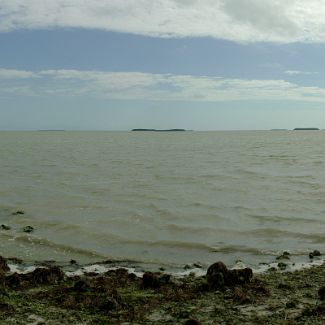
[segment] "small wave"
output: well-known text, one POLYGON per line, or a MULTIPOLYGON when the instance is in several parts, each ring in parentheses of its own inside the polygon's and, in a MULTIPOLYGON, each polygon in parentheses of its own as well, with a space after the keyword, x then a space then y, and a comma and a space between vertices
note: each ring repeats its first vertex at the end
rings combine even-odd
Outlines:
POLYGON ((17 236, 8 234, 4 235, 9 239, 19 242, 35 245, 38 245, 43 246, 62 251, 71 253, 72 255, 75 254, 83 255, 86 257, 96 258, 101 259, 105 259, 109 258, 109 257, 90 250, 79 248, 74 247, 69 245, 61 244, 56 243, 47 239, 25 235, 17 236))
POLYGON ((149 247, 159 247, 157 246, 179 249, 183 248, 188 249, 192 249, 210 251, 213 247, 203 243, 191 242, 183 241, 161 240, 157 241, 135 240, 121 240, 118 244, 122 245, 126 244, 133 245, 149 247))
POLYGON ((264 228, 260 229, 255 229, 247 231, 239 231, 238 234, 240 234, 250 236, 260 237, 265 238, 269 237, 276 238, 294 238, 303 239, 313 243, 325 243, 325 234, 316 233, 312 234, 282 230, 271 228, 264 228))
MULTIPOLYGON (((163 227, 172 233, 174 232, 179 233, 197 234, 201 234, 207 236, 209 233, 214 234, 221 231, 220 228, 216 228, 205 226, 188 226, 173 224, 169 224, 163 227)), ((224 230, 228 232, 230 231, 228 230, 224 230)))
POLYGON ((264 220, 277 223, 280 222, 298 223, 302 223, 304 224, 308 223, 308 224, 312 223, 319 224, 325 224, 325 220, 312 219, 295 217, 288 217, 272 215, 265 215, 259 214, 253 215, 255 214, 249 214, 248 217, 261 221, 261 220, 266 221, 264 220))
POLYGON ((264 254, 266 253, 259 249, 251 247, 235 245, 229 245, 225 246, 216 247, 218 246, 216 246, 211 248, 210 252, 226 253, 230 253, 228 254, 235 253, 248 253, 254 255, 266 255, 264 254))

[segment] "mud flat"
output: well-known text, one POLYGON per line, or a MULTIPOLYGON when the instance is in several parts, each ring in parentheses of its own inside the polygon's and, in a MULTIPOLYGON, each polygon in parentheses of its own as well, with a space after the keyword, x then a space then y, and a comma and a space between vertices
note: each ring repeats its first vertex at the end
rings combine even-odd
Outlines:
POLYGON ((125 268, 113 268, 105 271, 101 265, 91 268, 77 266, 76 261, 71 261, 71 266, 75 271, 66 271, 61 267, 49 262, 37 267, 23 267, 23 262, 16 259, 0 258, 0 324, 188 324, 325 324, 325 267, 321 265, 292 272, 285 272, 273 269, 261 274, 255 274, 248 268, 230 270, 221 262, 212 264, 202 277, 191 274, 181 277, 160 272, 134 272, 125 268))

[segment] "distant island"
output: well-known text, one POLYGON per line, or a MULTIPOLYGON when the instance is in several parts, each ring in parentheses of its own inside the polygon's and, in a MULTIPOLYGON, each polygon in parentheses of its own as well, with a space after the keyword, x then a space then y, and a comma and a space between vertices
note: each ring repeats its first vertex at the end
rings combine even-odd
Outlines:
POLYGON ((66 130, 55 130, 57 129, 51 130, 46 129, 42 130, 36 130, 39 132, 63 132, 66 130))
POLYGON ((321 130, 319 128, 311 127, 307 128, 294 128, 295 131, 306 130, 321 130))
POLYGON ((146 131, 155 132, 183 132, 187 130, 183 129, 146 129, 138 128, 136 129, 132 129, 132 131, 144 131, 148 132, 146 131))

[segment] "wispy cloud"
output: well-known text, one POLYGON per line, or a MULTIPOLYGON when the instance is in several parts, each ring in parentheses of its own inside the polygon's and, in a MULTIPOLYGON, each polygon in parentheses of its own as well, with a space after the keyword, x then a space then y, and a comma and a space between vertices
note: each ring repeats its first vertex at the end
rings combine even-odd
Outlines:
POLYGON ((23 79, 30 78, 35 76, 35 73, 30 71, 19 70, 11 69, 4 69, 0 68, 0 79, 23 79))
POLYGON ((13 95, 52 96, 85 96, 95 98, 132 100, 136 99, 147 100, 172 101, 216 101, 259 100, 265 101, 270 100, 288 100, 311 101, 325 101, 325 88, 301 86, 285 80, 255 80, 200 76, 167 74, 155 74, 136 72, 115 72, 93 71, 67 70, 25 71, 0 69, 0 93, 13 95))
POLYGON ((325 42, 325 5, 324 0, 218 0, 112 0, 90 0, 86 1, 72 0, 0 0, 0 31, 7 32, 17 29, 31 29, 64 27, 100 29, 138 34, 157 37, 196 37, 207 36, 241 42, 269 41, 274 42, 325 42))
POLYGON ((299 71, 301 70, 287 70, 286 69, 285 74, 292 75, 314 75, 319 73, 317 72, 301 71, 299 71))

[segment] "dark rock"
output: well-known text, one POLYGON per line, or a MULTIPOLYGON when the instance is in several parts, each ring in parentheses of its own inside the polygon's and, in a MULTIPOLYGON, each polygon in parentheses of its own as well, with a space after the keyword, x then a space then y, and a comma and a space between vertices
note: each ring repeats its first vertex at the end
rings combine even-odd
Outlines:
POLYGON ((128 274, 128 278, 131 282, 132 280, 132 282, 137 280, 137 278, 136 274, 132 273, 130 273, 128 274))
POLYGON ((108 297, 99 307, 100 310, 104 311, 108 311, 115 310, 118 306, 118 304, 116 300, 112 297, 108 297))
POLYGON ((302 312, 302 316, 324 316, 325 314, 325 303, 323 302, 317 305, 313 308, 305 308, 302 312))
POLYGON ((188 320, 183 324, 186 325, 201 325, 201 324, 198 320, 194 319, 190 319, 188 320))
POLYGON ((121 278, 125 278, 128 277, 128 270, 124 268, 119 268, 115 270, 115 275, 121 278))
POLYGON ((297 307, 297 303, 294 301, 290 301, 286 303, 286 308, 291 309, 292 308, 296 308, 297 307))
POLYGON ((209 267, 206 275, 208 283, 209 284, 211 288, 216 289, 222 287, 226 284, 226 279, 228 272, 228 270, 226 266, 223 262, 217 262, 209 266, 209 267))
POLYGON ((90 287, 85 281, 81 280, 80 280, 76 282, 73 287, 74 291, 81 292, 85 292, 89 290, 90 288, 90 287))
POLYGON ((3 314, 11 314, 15 312, 14 307, 5 302, 0 300, 0 313, 3 314))
POLYGON ((287 268, 287 264, 282 262, 279 262, 278 265, 277 265, 280 270, 285 270, 287 268))
POLYGON ((206 277, 209 285, 211 289, 216 289, 220 288, 224 286, 231 286, 245 283, 250 282, 253 276, 252 269, 248 268, 240 269, 228 270, 226 266, 223 262, 218 262, 213 264, 208 268, 206 277))
POLYGON ((0 257, 0 274, 3 273, 8 272, 10 270, 7 264, 7 260, 1 256, 0 257))
POLYGON ((290 259, 290 253, 285 251, 286 252, 284 252, 280 255, 276 257, 276 260, 285 260, 283 259, 288 260, 290 259))
POLYGON ((320 298, 321 300, 325 300, 325 286, 324 286, 322 287, 318 290, 319 299, 320 298))
POLYGON ((318 315, 325 315, 325 303, 323 302, 319 304, 314 308, 314 311, 317 316, 318 315))
POLYGON ((316 257, 321 256, 321 255, 320 251, 316 250, 315 249, 312 253, 314 257, 316 257))
POLYGON ((71 259, 70 262, 71 265, 76 265, 77 263, 77 261, 73 259, 71 259))
POLYGON ((253 274, 252 269, 248 268, 243 268, 245 269, 239 269, 229 270, 228 273, 227 279, 227 283, 231 285, 242 284, 249 282, 250 282, 253 276, 253 274))
POLYGON ((1 224, 0 229, 3 230, 9 230, 12 228, 10 226, 3 224, 1 224))
POLYGON ((33 232, 34 230, 35 229, 31 226, 25 226, 23 229, 24 232, 29 233, 33 232))
POLYGON ((202 268, 202 265, 199 263, 195 263, 192 265, 196 268, 202 268))
POLYGON ((12 215, 23 215, 26 213, 24 211, 20 210, 17 211, 12 213, 12 215))
POLYGON ((143 274, 142 280, 142 284, 143 288, 157 288, 159 287, 159 283, 158 278, 154 273, 151 272, 147 272, 143 274))
POLYGON ((312 259, 315 257, 317 257, 321 256, 321 255, 320 251, 316 250, 314 250, 314 251, 309 253, 309 258, 312 259))
POLYGON ((27 275, 31 283, 35 285, 50 284, 55 284, 63 280, 64 278, 64 274, 62 270, 58 267, 56 266, 52 266, 54 267, 46 268, 38 268, 34 270, 34 271, 27 275))
POLYGON ((23 276, 16 273, 10 275, 5 278, 5 286, 9 287, 13 289, 20 289, 22 285, 23 276))
POLYGON ((23 260, 15 257, 8 257, 7 260, 13 263, 18 264, 22 264, 23 262, 23 260))
POLYGON ((142 280, 142 287, 145 289, 150 288, 154 288, 152 289, 158 288, 165 284, 167 284, 170 280, 170 275, 166 274, 156 273, 149 272, 145 272, 143 275, 142 280))

